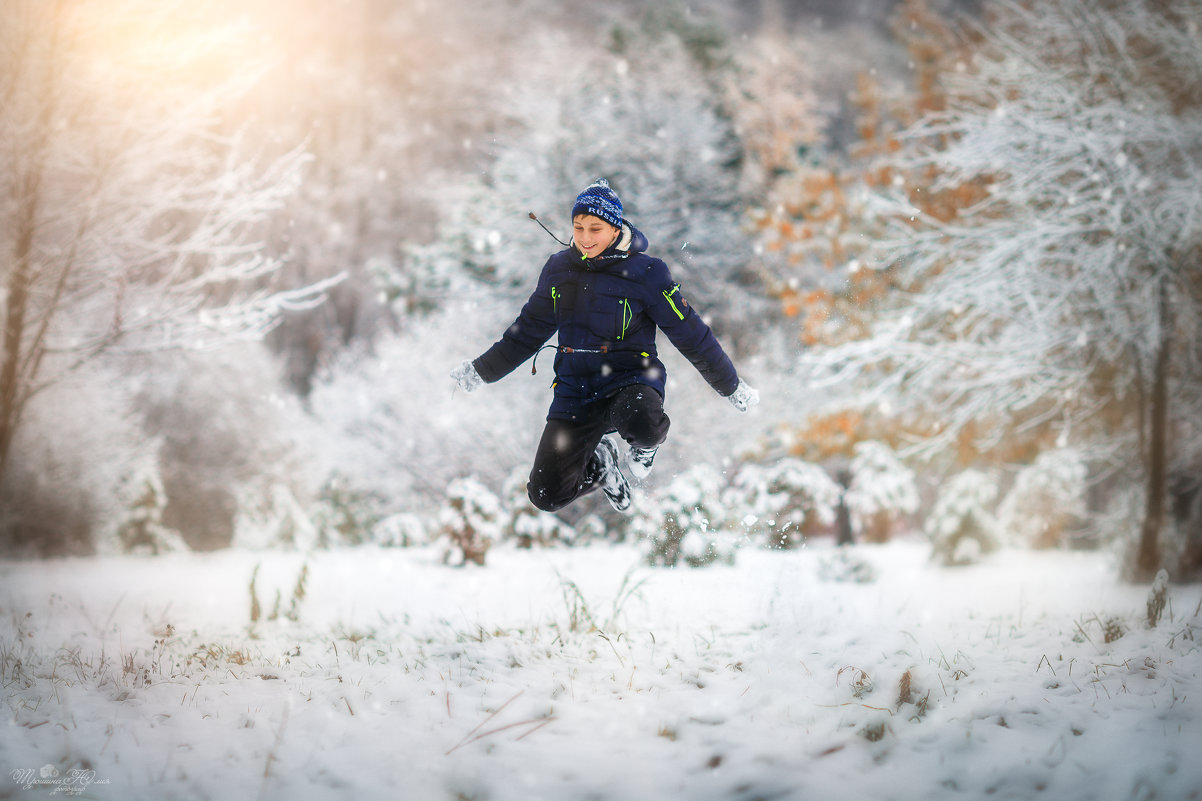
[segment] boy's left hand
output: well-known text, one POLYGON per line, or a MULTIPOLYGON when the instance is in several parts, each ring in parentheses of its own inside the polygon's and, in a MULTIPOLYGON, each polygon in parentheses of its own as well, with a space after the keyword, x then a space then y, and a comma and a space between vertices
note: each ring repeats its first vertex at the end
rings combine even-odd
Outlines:
POLYGON ((485 383, 470 359, 462 363, 451 372, 450 376, 464 391, 469 393, 485 383))
POLYGON ((746 412, 752 407, 759 403, 759 392, 746 383, 744 380, 740 379, 736 389, 728 398, 732 405, 741 412, 746 412))

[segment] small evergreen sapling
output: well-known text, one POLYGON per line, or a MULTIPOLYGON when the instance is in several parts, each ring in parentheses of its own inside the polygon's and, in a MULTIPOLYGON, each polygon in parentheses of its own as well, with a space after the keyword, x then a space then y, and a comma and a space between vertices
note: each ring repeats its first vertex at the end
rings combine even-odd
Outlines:
POLYGON ((353 488, 340 475, 334 475, 325 484, 320 493, 312 516, 323 544, 359 545, 372 541, 374 529, 381 520, 379 510, 383 500, 373 493, 353 488))
POLYGON ((319 528, 286 484, 274 483, 264 492, 249 484, 236 493, 237 509, 234 520, 234 544, 240 547, 259 548, 282 548, 306 551, 330 545, 329 531, 319 528))
POLYGON ((742 466, 723 496, 727 508, 743 510, 743 515, 739 523, 750 539, 763 541, 767 547, 782 549, 802 546, 806 536, 833 524, 841 490, 837 485, 819 466, 794 458, 786 458, 769 465, 749 463, 742 466))
POLYGON ((122 488, 128 510, 124 519, 117 528, 117 540, 122 550, 131 553, 144 552, 155 554, 182 551, 187 551, 188 547, 179 532, 164 525, 162 521, 162 516, 168 500, 157 470, 138 474, 130 481, 126 482, 122 488))
POLYGON ((450 563, 455 550, 459 550, 459 564, 464 565, 470 562, 481 566, 485 564, 486 555, 492 544, 501 538, 503 531, 502 511, 499 499, 481 483, 471 478, 459 478, 451 482, 447 487, 445 503, 439 514, 440 534, 449 540, 449 547, 444 556, 444 561, 450 563))
POLYGON ((1008 538, 1020 544, 1036 548, 1048 548, 1060 545, 1070 521, 1086 513, 1084 499, 1086 476, 1086 468, 1078 453, 1067 448, 1042 452, 1034 462, 1018 473, 1014 485, 999 507, 999 517, 1002 530, 1008 538))
POLYGON ((386 547, 410 547, 426 542, 428 537, 426 525, 421 516, 410 513, 398 513, 385 516, 372 527, 371 540, 377 544, 386 547))
POLYGON ((944 486, 929 517, 925 520, 925 529, 933 545, 932 558, 938 558, 944 565, 960 565, 973 563, 983 554, 997 550, 999 546, 995 518, 988 509, 997 496, 997 486, 994 480, 983 472, 969 469, 955 476, 944 486))
POLYGON ((674 478, 662 492, 642 504, 638 515, 631 523, 632 531, 644 538, 644 551, 647 562, 652 566, 673 567, 682 562, 692 567, 702 567, 719 561, 734 563, 734 540, 723 530, 727 515, 721 500, 724 480, 716 468, 703 463, 674 478))
POLYGON ((850 512, 854 529, 859 531, 864 542, 887 542, 900 522, 908 515, 914 514, 918 510, 919 501, 914 472, 904 465, 888 445, 875 441, 866 441, 856 444, 850 467, 852 478, 844 498, 850 512))

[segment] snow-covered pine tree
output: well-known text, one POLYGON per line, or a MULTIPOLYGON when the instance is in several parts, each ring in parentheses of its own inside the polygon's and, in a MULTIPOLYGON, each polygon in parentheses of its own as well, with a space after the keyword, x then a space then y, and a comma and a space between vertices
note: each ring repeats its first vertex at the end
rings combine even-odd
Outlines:
POLYGON ((1071 449, 1054 449, 1040 454, 1034 462, 1019 471, 1011 488, 1000 505, 998 511, 1000 529, 1005 540, 1037 548, 1055 547, 1064 544, 1068 526, 1085 513, 1085 497, 1087 469, 1079 454, 1071 449))
POLYGON ((720 501, 725 482, 721 473, 711 465, 699 464, 674 477, 668 485, 636 503, 636 512, 628 527, 633 535, 642 538, 644 555, 648 564, 660 567, 674 567, 681 563, 691 567, 702 567, 718 562, 733 562, 735 549, 735 537, 726 530, 728 511, 720 501))
POLYGON ((447 487, 445 503, 439 513, 439 534, 448 540, 448 546, 443 559, 450 564, 455 558, 460 566, 470 563, 483 566, 488 552, 492 545, 501 540, 504 525, 500 500, 496 495, 474 478, 467 477, 453 480, 447 487))
POLYGON ((426 543, 429 538, 429 525, 422 516, 409 512, 399 512, 385 516, 373 526, 371 538, 372 542, 384 547, 411 547, 426 543))
POLYGON ((876 441, 866 441, 855 444, 849 468, 851 481, 844 497, 852 517, 853 529, 859 532, 862 539, 869 542, 884 542, 890 538, 901 521, 918 510, 919 502, 916 480, 913 471, 902 462, 887 444, 876 441))
POLYGON ((821 467, 793 458, 785 458, 765 465, 749 462, 741 467, 723 494, 723 501, 733 514, 742 515, 736 522, 749 538, 769 548, 794 548, 804 544, 806 536, 821 532, 833 524, 841 490, 821 467))
POLYGON ((128 512, 116 529, 116 542, 123 552, 156 554, 184 551, 188 550, 186 543, 177 531, 163 525, 162 518, 167 499, 156 466, 151 465, 150 469, 127 476, 122 486, 124 499, 128 512))
POLYGON ((956 474, 942 487, 935 503, 924 524, 924 528, 933 546, 932 559, 938 559, 943 565, 964 565, 977 561, 981 555, 997 550, 1000 545, 995 518, 991 510, 998 492, 997 483, 992 477, 978 470, 970 469, 956 474))
POLYGON ((320 533, 322 544, 358 545, 373 541, 375 531, 382 519, 381 510, 383 505, 380 498, 372 493, 353 487, 336 473, 328 478, 318 493, 311 515, 314 525, 320 533))

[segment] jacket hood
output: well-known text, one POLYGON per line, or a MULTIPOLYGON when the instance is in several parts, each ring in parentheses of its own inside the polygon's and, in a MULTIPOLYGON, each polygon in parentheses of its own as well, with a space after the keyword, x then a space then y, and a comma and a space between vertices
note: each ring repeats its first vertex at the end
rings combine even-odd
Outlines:
POLYGON ((623 219, 622 233, 615 247, 617 250, 626 252, 629 254, 646 252, 650 244, 644 234, 627 221, 623 219))

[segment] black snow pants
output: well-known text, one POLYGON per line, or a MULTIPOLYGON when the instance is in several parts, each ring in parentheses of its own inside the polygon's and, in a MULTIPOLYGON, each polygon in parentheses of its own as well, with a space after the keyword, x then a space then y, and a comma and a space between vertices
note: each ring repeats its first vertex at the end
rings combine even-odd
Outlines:
POLYGON ((554 419, 548 420, 537 450, 528 485, 528 493, 533 505, 545 511, 555 511, 566 506, 578 498, 599 488, 600 484, 594 454, 598 444, 605 435, 615 431, 633 448, 656 448, 666 437, 670 422, 663 409, 663 397, 654 389, 640 384, 626 387, 594 405, 587 419, 572 421, 554 419))

